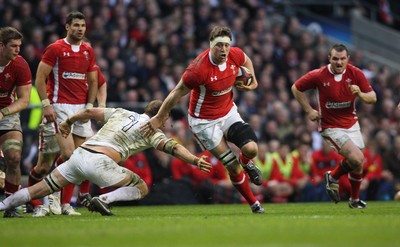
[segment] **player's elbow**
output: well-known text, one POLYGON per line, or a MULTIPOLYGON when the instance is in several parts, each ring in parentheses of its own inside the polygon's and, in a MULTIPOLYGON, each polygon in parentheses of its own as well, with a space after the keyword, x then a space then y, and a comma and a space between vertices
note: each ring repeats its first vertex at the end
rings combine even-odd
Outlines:
POLYGON ((377 97, 375 93, 373 92, 372 94, 371 92, 368 98, 367 97, 368 101, 367 99, 366 103, 371 104, 375 104, 377 101, 377 97))

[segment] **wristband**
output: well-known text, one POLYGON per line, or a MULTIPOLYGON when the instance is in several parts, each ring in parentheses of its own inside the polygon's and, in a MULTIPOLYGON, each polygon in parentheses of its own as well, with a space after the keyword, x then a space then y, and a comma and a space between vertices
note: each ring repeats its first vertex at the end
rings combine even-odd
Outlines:
POLYGON ((6 108, 2 108, 0 111, 3 115, 4 116, 10 115, 10 111, 8 107, 4 107, 6 108))
POLYGON ((92 109, 93 108, 93 104, 91 103, 87 103, 85 107, 87 109, 92 109))
POLYGON ((70 126, 72 126, 73 122, 68 118, 67 117, 66 123, 70 126))
POLYGON ((45 99, 41 101, 42 107, 44 108, 48 106, 50 106, 50 102, 49 99, 45 99))

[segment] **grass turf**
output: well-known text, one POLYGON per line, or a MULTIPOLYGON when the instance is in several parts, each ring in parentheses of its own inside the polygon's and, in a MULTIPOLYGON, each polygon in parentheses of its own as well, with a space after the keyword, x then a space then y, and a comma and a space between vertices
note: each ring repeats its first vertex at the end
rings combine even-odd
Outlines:
POLYGON ((53 246, 57 247, 70 246, 169 246, 273 246, 364 246, 399 246, 398 236, 400 227, 400 202, 368 202, 368 208, 363 210, 349 209, 345 201, 338 204, 328 203, 308 203, 264 204, 267 213, 260 215, 252 214, 249 207, 245 205, 207 205, 185 206, 153 206, 115 207, 111 210, 116 215, 111 217, 102 216, 97 213, 91 213, 84 209, 78 209, 82 216, 54 216, 39 218, 33 218, 27 214, 21 219, 0 219, 0 246, 5 247, 34 246, 53 246))

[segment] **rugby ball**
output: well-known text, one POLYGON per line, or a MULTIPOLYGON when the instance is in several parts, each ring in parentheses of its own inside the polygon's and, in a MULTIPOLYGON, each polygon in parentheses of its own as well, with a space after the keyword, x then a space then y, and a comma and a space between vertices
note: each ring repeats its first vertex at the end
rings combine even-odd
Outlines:
POLYGON ((249 86, 252 82, 253 76, 250 70, 247 68, 243 66, 240 66, 237 73, 236 78, 235 85, 242 85, 249 86))

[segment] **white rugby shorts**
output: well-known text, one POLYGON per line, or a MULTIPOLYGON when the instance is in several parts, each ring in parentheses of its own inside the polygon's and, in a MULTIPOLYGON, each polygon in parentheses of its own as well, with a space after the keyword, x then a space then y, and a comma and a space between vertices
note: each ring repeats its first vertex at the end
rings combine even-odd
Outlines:
MULTIPOLYGON (((57 121, 58 125, 63 121, 67 119, 74 114, 80 110, 85 108, 85 104, 64 104, 54 103, 56 104, 52 104, 54 110, 55 110, 57 117, 57 121)), ((81 137, 89 137, 93 136, 93 131, 91 127, 91 121, 84 123, 80 121, 76 121, 72 126, 71 134, 72 133, 81 137)))
POLYGON ((234 123, 239 122, 244 122, 239 113, 236 105, 234 105, 230 111, 223 117, 213 120, 202 119, 193 117, 189 115, 188 118, 188 122, 192 132, 200 146, 204 149, 211 150, 215 148, 221 141, 224 135, 234 123))
POLYGON ((350 140, 357 146, 362 150, 365 146, 362 134, 361 133, 360 126, 358 122, 356 122, 352 127, 348 129, 340 128, 331 128, 325 129, 322 133, 321 131, 321 135, 324 139, 329 145, 331 147, 338 152, 339 152, 345 143, 350 140))
MULTIPOLYGON (((115 185, 127 177, 132 171, 120 166, 110 158, 104 154, 91 152, 80 147, 78 147, 73 153, 69 160, 65 162, 56 168, 66 180, 74 184, 78 184, 87 179, 101 188, 109 187, 115 185)), ((136 182, 141 178, 138 175, 134 174, 136 182)))

